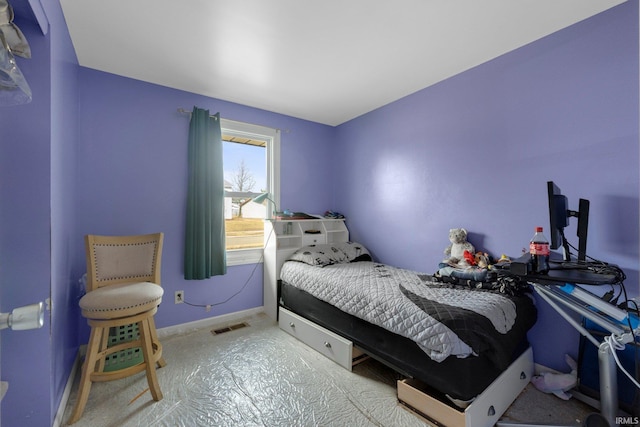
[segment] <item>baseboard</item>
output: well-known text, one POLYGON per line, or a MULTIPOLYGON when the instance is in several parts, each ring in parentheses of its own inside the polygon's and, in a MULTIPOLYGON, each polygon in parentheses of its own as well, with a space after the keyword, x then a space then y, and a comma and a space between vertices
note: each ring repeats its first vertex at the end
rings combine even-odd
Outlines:
POLYGON ((258 307, 250 309, 236 312, 185 323, 157 329, 159 339, 172 335, 181 334, 190 332, 215 325, 220 325, 226 323, 232 323, 240 319, 257 315, 264 312, 264 307, 258 307))
POLYGON ((62 426, 63 419, 64 415, 69 399, 71 392, 72 387, 75 380, 76 375, 79 371, 81 367, 81 362, 83 355, 86 350, 86 345, 82 345, 79 349, 71 369, 71 371, 66 383, 60 403, 57 410, 56 415, 52 423, 52 427, 58 427, 62 426))
MULTIPOLYGON (((190 332, 199 329, 227 323, 232 323, 240 319, 243 319, 264 313, 264 306, 218 316, 208 318, 163 328, 156 330, 160 339, 168 336, 190 332)), ((64 415, 69 399, 71 391, 75 378, 81 367, 81 362, 86 352, 86 345, 80 345, 78 352, 65 386, 63 393, 52 427, 61 427, 64 415)))

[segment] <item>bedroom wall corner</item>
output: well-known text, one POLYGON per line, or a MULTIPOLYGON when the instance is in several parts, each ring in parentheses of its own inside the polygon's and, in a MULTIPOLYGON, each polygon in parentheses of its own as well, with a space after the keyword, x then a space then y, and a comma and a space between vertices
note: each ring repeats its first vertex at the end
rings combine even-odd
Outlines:
MULTIPOLYGON (((337 130, 341 148, 336 183, 352 182, 358 185, 336 187, 337 205, 344 210, 352 238, 365 244, 376 258, 383 262, 433 274, 448 242, 448 229, 462 227, 470 231, 470 242, 493 255, 519 257, 538 225, 548 227, 546 180, 556 181, 577 209, 578 197, 591 200, 591 210, 588 252, 592 257, 621 265, 627 275, 627 289, 631 296, 638 295, 640 178, 638 164, 639 157, 638 1, 630 1, 341 125, 337 130)), ((565 368, 564 353, 577 354, 578 333, 541 303, 541 319, 530 333, 538 363, 560 370, 565 368)), ((566 233, 575 236, 575 221, 566 233)))

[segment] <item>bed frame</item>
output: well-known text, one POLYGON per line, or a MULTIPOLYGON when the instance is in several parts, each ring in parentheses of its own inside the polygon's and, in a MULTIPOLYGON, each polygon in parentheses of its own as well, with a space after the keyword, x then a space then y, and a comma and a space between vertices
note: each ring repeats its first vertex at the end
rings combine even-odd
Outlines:
POLYGON ((350 315, 325 302, 318 300, 306 292, 281 282, 281 303, 279 311, 279 326, 283 330, 347 369, 362 360, 363 354, 376 359, 407 378, 398 382, 398 397, 401 404, 427 419, 448 426, 461 427, 493 426, 528 383, 533 375, 533 361, 531 349, 526 344, 514 352, 513 363, 502 373, 487 358, 479 357, 458 358, 450 357, 442 362, 434 362, 412 340, 392 333, 382 328, 350 315), (454 405, 446 395, 462 400, 475 399, 472 404, 463 409, 454 405))
MULTIPOLYGON (((282 263, 278 262, 276 269, 278 311, 277 315, 280 328, 351 372, 353 366, 367 357, 372 357, 393 369, 405 378, 397 383, 399 403, 417 415, 437 424, 453 427, 488 427, 494 425, 528 383, 533 375, 534 366, 531 347, 525 342, 514 352, 511 365, 502 373, 486 359, 479 357, 460 359, 451 357, 440 363, 433 361, 412 341, 350 315, 294 287, 281 283, 279 274, 282 263), (474 397, 473 402, 464 408, 454 405, 445 393, 462 400, 474 397), (394 354, 393 348, 403 348, 402 355, 394 354)), ((289 244, 285 250, 291 253, 296 249, 289 244)))

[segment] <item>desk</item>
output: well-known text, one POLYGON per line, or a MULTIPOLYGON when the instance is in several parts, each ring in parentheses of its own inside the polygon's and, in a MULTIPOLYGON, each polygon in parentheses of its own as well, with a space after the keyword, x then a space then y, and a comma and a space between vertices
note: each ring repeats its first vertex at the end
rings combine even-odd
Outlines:
POLYGON ((548 303, 567 321, 598 348, 601 407, 601 416, 612 426, 617 425, 618 415, 618 396, 616 370, 613 350, 608 343, 600 343, 583 327, 564 310, 568 308, 591 320, 609 332, 620 342, 625 343, 632 342, 634 338, 634 332, 629 328, 628 323, 630 317, 634 328, 638 328, 638 320, 636 316, 619 309, 615 306, 606 302, 599 297, 583 289, 572 286, 577 284, 596 285, 606 285, 618 283, 618 276, 614 274, 602 273, 583 268, 570 269, 560 268, 549 270, 548 274, 530 274, 527 264, 529 255, 525 255, 518 260, 516 271, 526 273, 516 275, 531 284, 538 295, 548 303), (593 309, 594 302, 598 304, 599 310, 593 309))
POLYGON ((549 270, 548 274, 528 274, 522 277, 527 281, 543 285, 558 284, 563 284, 567 283, 589 285, 604 285, 615 284, 617 280, 616 276, 612 274, 603 274, 584 269, 566 269, 562 268, 549 270))
MULTIPOLYGON (((513 261, 514 267, 517 265, 519 268, 512 268, 513 274, 529 282, 545 285, 570 283, 574 284, 593 285, 608 285, 617 283, 618 278, 615 274, 611 274, 595 271, 584 265, 565 263, 553 260, 549 262, 551 269, 545 274, 534 274, 530 273, 531 269, 529 265, 531 257, 528 253, 513 261)), ((617 266, 611 265, 610 268, 617 268, 617 266)))

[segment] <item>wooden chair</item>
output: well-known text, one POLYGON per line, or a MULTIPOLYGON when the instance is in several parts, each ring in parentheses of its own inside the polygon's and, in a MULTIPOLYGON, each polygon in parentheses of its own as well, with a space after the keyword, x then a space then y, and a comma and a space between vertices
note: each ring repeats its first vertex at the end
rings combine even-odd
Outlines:
POLYGON ((157 337, 154 316, 161 301, 163 293, 160 280, 163 233, 134 236, 105 236, 89 235, 85 237, 87 272, 87 292, 80 300, 79 305, 91 328, 90 336, 81 376, 77 402, 69 423, 75 423, 81 416, 87 402, 92 382, 116 380, 144 371, 153 400, 158 401, 163 398, 156 375, 156 365, 161 368, 167 364, 162 356, 162 347, 157 337))

